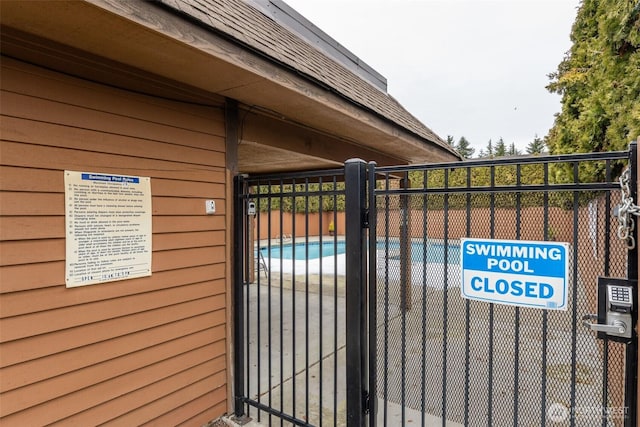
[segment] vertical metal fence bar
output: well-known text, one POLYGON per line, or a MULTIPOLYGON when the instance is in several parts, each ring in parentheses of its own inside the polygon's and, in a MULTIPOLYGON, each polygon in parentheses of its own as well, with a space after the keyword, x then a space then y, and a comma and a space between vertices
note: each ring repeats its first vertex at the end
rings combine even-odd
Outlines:
MULTIPOLYGON (((296 310, 296 266, 295 262, 296 256, 296 218, 297 192, 296 181, 294 178, 291 185, 292 189, 292 232, 291 236, 292 258, 292 285, 292 333, 292 349, 291 353, 292 363, 292 414, 296 415, 296 348, 296 319, 297 315, 296 310)), ((281 248, 282 246, 282 237, 281 235, 281 248)))
MULTIPOLYGON (((638 339, 636 335, 626 347, 625 356, 625 405, 628 411, 625 421, 625 427, 637 426, 638 411, 637 404, 637 385, 638 339)), ((635 239, 636 245, 628 250, 627 273, 628 279, 636 281, 635 291, 636 305, 639 299, 637 296, 638 290, 637 282, 638 278, 638 230, 640 217, 636 217, 636 227, 631 232, 632 237, 635 239)), ((638 204, 638 190, 637 186, 638 176, 638 159, 637 142, 632 142, 629 148, 630 188, 630 196, 635 204, 638 204)), ((637 318, 633 318, 634 323, 637 323, 637 318)))
MULTIPOLYGON (((333 377, 334 390, 333 406, 334 412, 334 426, 337 426, 338 421, 337 416, 338 411, 337 404, 337 397, 338 391, 337 387, 338 381, 338 321, 338 287, 337 262, 334 262, 334 280, 333 284, 334 290, 334 344, 333 352, 334 356, 334 379, 333 377)), ((333 206, 334 236, 333 241, 334 245, 337 245, 337 223, 338 225, 337 216, 337 179, 334 175, 333 180, 333 206)))
MULTIPOLYGON (((612 190, 606 191, 605 206, 605 213, 604 217, 605 221, 604 236, 604 256, 603 265, 604 276, 609 276, 611 267, 610 257, 611 255, 611 234, 612 226, 611 222, 612 214, 612 190)), ((605 182, 612 182, 612 167, 611 160, 606 160, 605 169, 605 182)), ((606 350, 608 347, 608 336, 604 333, 604 345, 606 350)), ((603 370, 606 374, 607 369, 603 370)), ((604 353, 608 355, 607 351, 604 353)))
MULTIPOLYGON (((490 427, 493 425, 493 374, 494 357, 493 353, 494 349, 494 304, 490 302, 489 309, 489 344, 488 355, 489 359, 488 382, 488 401, 487 424, 490 427)), ((491 239, 495 238, 495 192, 490 192, 490 237, 491 239)), ((495 166, 490 166, 490 188, 495 189, 495 166)))
MULTIPOLYGON (((256 343, 257 387, 256 393, 258 403, 261 403, 261 356, 260 358, 262 328, 261 327, 261 297, 260 299, 261 287, 260 260, 260 245, 261 217, 260 213, 261 189, 260 180, 257 180, 255 187, 256 188, 255 201, 256 205, 255 234, 251 234, 252 238, 250 242, 250 250, 252 251, 254 263, 249 267, 256 273, 256 286, 255 284, 257 309, 256 316, 256 343)), ((261 422, 261 410, 258 409, 257 421, 261 422)))
POLYGON ((305 419, 309 420, 309 349, 309 180, 307 177, 305 180, 305 260, 305 419))
POLYGON ((364 267, 366 260, 364 252, 364 220, 366 197, 366 163, 359 159, 352 159, 345 162, 345 199, 346 209, 345 214, 346 264, 346 325, 346 384, 347 418, 347 425, 356 427, 365 425, 365 420, 363 408, 364 392, 367 379, 363 368, 366 352, 366 271, 364 267))
MULTIPOLYGON (((409 205, 409 196, 401 193, 400 198, 400 282, 401 300, 401 350, 400 354, 401 372, 400 401, 401 421, 401 425, 405 425, 406 415, 406 321, 407 311, 411 309, 411 285, 408 270, 410 268, 409 235, 408 213, 409 205)), ((400 182, 400 187, 403 189, 409 188, 408 173, 405 172, 404 177, 400 182)))
POLYGON ((446 421, 447 417, 446 413, 447 393, 447 377, 446 373, 447 367, 448 315, 448 244, 449 223, 448 219, 449 211, 449 195, 447 191, 449 184, 449 169, 444 169, 444 186, 445 190, 444 197, 444 228, 443 232, 444 242, 444 256, 443 267, 444 279, 443 294, 443 337, 442 368, 442 427, 446 427, 446 421))
POLYGON ((245 414, 243 401, 245 395, 244 382, 245 367, 244 362, 244 300, 243 296, 244 288, 244 248, 242 243, 245 241, 244 236, 244 191, 245 185, 243 176, 239 175, 234 178, 234 208, 233 212, 234 216, 234 241, 239 243, 234 246, 234 309, 234 356, 235 360, 234 369, 234 411, 236 417, 241 417, 245 414))
MULTIPOLYGON (((469 426, 469 390, 470 360, 470 303, 469 299, 465 299, 465 368, 464 391, 464 425, 469 426)), ((466 196, 466 213, 465 236, 470 238, 471 234, 471 202, 472 200, 470 192, 467 191, 466 196)), ((466 188, 470 189, 472 184, 471 175, 471 167, 466 168, 467 173, 466 182, 466 188)))
MULTIPOLYGON (((545 425, 546 415, 547 366, 547 348, 548 326, 548 310, 544 308, 542 315, 542 348, 541 375, 542 379, 541 390, 541 400, 540 425, 545 425)), ((543 193, 543 208, 544 240, 549 241, 549 190, 547 189, 549 182, 549 163, 545 162, 543 165, 543 181, 545 189, 543 193)))
POLYGON ((369 288, 368 295, 369 299, 368 308, 369 343, 368 354, 369 364, 368 368, 369 406, 369 427, 375 427, 377 423, 377 211, 375 190, 376 188, 376 162, 369 162, 368 167, 368 191, 369 255, 369 272, 368 276, 369 288))
MULTIPOLYGON (((603 268, 605 277, 609 276, 610 272, 610 252, 611 214, 611 191, 607 191, 605 201, 605 210, 604 245, 604 264, 603 268)), ((609 340, 607 334, 602 334, 604 335, 602 344, 603 348, 602 391, 601 390, 602 396, 601 405, 603 409, 609 406, 608 400, 609 396, 608 389, 608 377, 609 355, 609 340)), ((605 182, 611 182, 611 165, 608 159, 605 166, 605 182)), ((607 417, 602 416, 601 425, 603 427, 607 427, 608 422, 607 417)))
MULTIPOLYGON (((513 408, 514 420, 514 427, 518 427, 518 410, 519 401, 518 397, 519 375, 519 362, 520 328, 520 307, 515 307, 515 333, 514 341, 515 345, 514 354, 514 404, 513 408)), ((518 191, 516 193, 516 240, 521 240, 521 192, 519 191, 521 187, 521 166, 519 163, 516 167, 516 187, 518 191)))
MULTIPOLYGON (((267 244, 268 262, 265 267, 267 271, 268 301, 268 365, 268 404, 271 409, 272 405, 272 375, 273 371, 272 366, 272 356, 273 351, 272 342, 272 295, 271 272, 272 268, 271 263, 271 243, 272 221, 271 214, 272 198, 272 186, 270 182, 267 188, 267 244)), ((269 413, 269 425, 272 425, 272 414, 269 413)), ((257 248, 260 252, 260 247, 257 248)))
MULTIPOLYGON (((261 359, 260 354, 262 333, 262 329, 260 324, 261 310, 260 286, 262 285, 261 281, 260 266, 260 233, 261 229, 260 216, 260 204, 261 190, 260 179, 255 184, 256 192, 255 196, 256 210, 256 215, 252 225, 256 226, 250 236, 252 236, 250 244, 253 257, 253 263, 250 267, 252 273, 255 272, 256 286, 256 348, 255 347, 256 359, 257 376, 256 383, 256 399, 260 404, 261 395, 260 391, 261 385, 261 359)), ((261 419, 262 411, 258 408, 258 423, 261 419)))
MULTIPOLYGON (((570 408, 575 408, 576 400, 576 371, 577 349, 577 310, 578 264, 578 251, 579 245, 578 241, 579 225, 578 219, 579 213, 579 191, 573 191, 573 277, 572 284, 573 288, 572 297, 572 312, 571 365, 570 408)), ((577 161, 573 163, 573 180, 574 184, 579 183, 579 164, 577 161)), ((575 427, 575 417, 570 417, 570 426, 575 427)))
MULTIPOLYGON (((280 329, 279 333, 280 355, 280 412, 283 413, 284 409, 284 335, 283 331, 284 321, 284 308, 283 310, 284 298, 283 294, 284 289, 283 270, 283 257, 279 256, 279 269, 280 273, 279 278, 279 307, 280 311, 279 315, 280 323, 279 327, 280 329)), ((283 219, 283 205, 284 199, 282 195, 284 191, 284 183, 282 179, 279 180, 279 222, 280 244, 280 249, 282 249, 283 219)), ((281 427, 283 426, 283 420, 281 417, 280 422, 281 427)))
MULTIPOLYGON (((384 308, 384 345, 383 349, 384 353, 383 393, 384 406, 383 417, 383 425, 386 427, 388 418, 388 365, 389 360, 388 353, 389 329, 389 243, 390 220, 389 217, 390 202, 388 192, 385 195, 385 250, 384 254, 385 264, 385 278, 384 287, 385 291, 384 308)), ((385 190, 389 190, 390 186, 389 175, 385 174, 385 190)))
MULTIPOLYGON (((245 363, 246 371, 246 393, 248 397, 251 397, 251 365, 250 361, 251 353, 250 339, 251 331, 250 317, 251 307, 250 301, 251 285, 251 270, 250 261, 251 257, 248 256, 244 263, 244 278, 247 288, 245 294, 246 298, 245 305, 246 309, 245 314, 246 335, 245 339, 246 357, 245 363)), ((243 246, 247 255, 252 251, 251 232, 251 223, 249 215, 247 213, 244 217, 244 228, 245 232, 243 238, 243 246)), ((251 406, 247 404, 247 416, 251 417, 251 406)), ((247 197, 251 197, 251 187, 247 186, 247 197)))
MULTIPOLYGON (((319 351, 318 357, 319 367, 319 372, 318 376, 319 380, 318 396, 319 402, 319 419, 318 423, 321 427, 323 424, 323 392, 322 388, 323 378, 323 299, 323 269, 322 265, 323 253, 323 223, 322 219, 323 215, 324 190, 322 176, 319 179, 319 195, 318 193, 319 201, 318 231, 319 237, 319 257, 320 261, 319 266, 319 282, 318 286, 319 304, 319 314, 318 329, 319 351)), ((336 259, 334 254, 334 263, 336 263, 336 259)))
MULTIPOLYGON (((422 266, 422 274, 423 278, 422 283, 422 338, 421 361, 421 422, 421 427, 425 427, 426 417, 426 365, 427 343, 427 261, 427 249, 423 247, 422 266)), ((423 171, 423 187, 424 191, 423 198, 422 214, 423 218, 423 242, 428 243, 428 218, 427 214, 428 208, 428 188, 427 171, 423 171)))
MULTIPOLYGON (((611 234, 611 191, 606 191, 605 204, 605 213, 604 218, 605 222, 604 231, 604 264, 603 268, 605 277, 610 275, 610 256, 611 234)), ((607 159, 605 166, 605 182, 611 182, 611 161, 607 159)))

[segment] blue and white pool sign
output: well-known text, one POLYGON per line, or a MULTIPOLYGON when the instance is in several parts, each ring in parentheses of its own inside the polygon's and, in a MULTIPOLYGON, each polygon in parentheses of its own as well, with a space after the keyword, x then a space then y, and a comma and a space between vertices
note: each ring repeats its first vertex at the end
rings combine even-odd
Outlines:
POLYGON ((567 292, 569 277, 569 243, 465 238, 461 240, 462 297, 470 299, 502 304, 545 309, 567 310, 567 292))

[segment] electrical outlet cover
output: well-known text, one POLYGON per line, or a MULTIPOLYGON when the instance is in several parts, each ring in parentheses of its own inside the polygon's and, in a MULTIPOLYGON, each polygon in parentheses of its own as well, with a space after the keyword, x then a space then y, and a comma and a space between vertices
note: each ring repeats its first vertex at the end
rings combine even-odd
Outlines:
POLYGON ((205 209, 207 214, 214 214, 215 212, 215 201, 213 200, 206 200, 205 203, 205 209))

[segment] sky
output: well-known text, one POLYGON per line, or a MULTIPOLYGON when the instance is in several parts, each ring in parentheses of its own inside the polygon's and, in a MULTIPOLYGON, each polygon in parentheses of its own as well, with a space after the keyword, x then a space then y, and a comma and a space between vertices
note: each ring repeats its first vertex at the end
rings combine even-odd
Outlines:
POLYGON ((487 146, 489 139, 495 141, 502 137, 507 144, 513 143, 522 151, 535 136, 544 137, 553 124, 555 114, 560 111, 560 95, 548 93, 545 87, 549 82, 548 74, 554 72, 571 46, 569 37, 580 0, 284 0, 288 4, 386 78, 389 94, 395 98, 410 112, 444 139, 451 134, 457 142, 463 135, 477 152, 487 146))

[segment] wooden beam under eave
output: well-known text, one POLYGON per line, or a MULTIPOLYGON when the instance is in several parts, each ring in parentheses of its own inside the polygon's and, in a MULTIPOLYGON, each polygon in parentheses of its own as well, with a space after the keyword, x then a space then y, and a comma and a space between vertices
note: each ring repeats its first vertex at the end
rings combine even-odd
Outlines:
POLYGON ((272 173, 311 170, 338 168, 343 166, 343 162, 335 162, 279 148, 244 140, 238 147, 238 171, 241 173, 247 173, 251 174, 260 173, 272 173))
MULTIPOLYGON (((395 165, 408 163, 406 159, 371 149, 365 146, 366 140, 360 143, 348 141, 328 135, 305 126, 257 113, 249 111, 244 113, 241 125, 240 133, 242 141, 268 146, 340 164, 351 158, 359 158, 369 161, 374 161, 379 165, 395 165)), ((389 152, 393 152, 394 147, 389 145, 389 152)))

